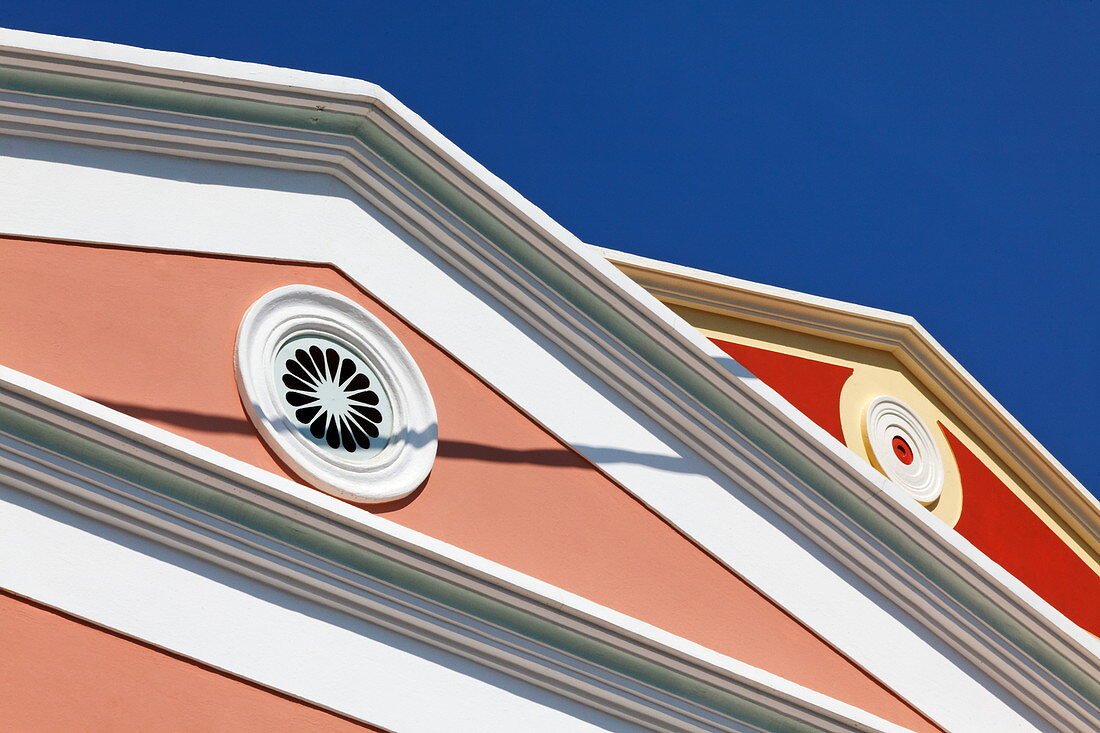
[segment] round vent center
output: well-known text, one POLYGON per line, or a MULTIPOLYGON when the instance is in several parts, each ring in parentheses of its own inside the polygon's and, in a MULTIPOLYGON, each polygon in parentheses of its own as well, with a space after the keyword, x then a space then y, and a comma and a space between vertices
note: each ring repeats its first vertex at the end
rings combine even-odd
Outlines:
POLYGON ((438 421, 429 387, 415 361, 398 337, 364 306, 339 293, 307 285, 295 284, 276 288, 256 300, 245 313, 238 330, 234 361, 235 374, 245 410, 268 446, 303 483, 354 502, 385 502, 407 496, 423 483, 433 467, 438 441, 438 421))
POLYGON ((945 479, 945 468, 933 436, 921 419, 912 409, 892 397, 880 396, 872 401, 867 408, 864 430, 873 459, 878 468, 896 484, 906 490, 917 500, 927 504, 936 500, 942 492, 945 479))
POLYGON ((393 431, 393 407, 379 377, 364 359, 340 342, 317 336, 304 336, 290 339, 278 349, 274 364, 278 392, 285 414, 302 435, 319 447, 341 454, 345 459, 367 461, 382 451, 390 441, 393 431))

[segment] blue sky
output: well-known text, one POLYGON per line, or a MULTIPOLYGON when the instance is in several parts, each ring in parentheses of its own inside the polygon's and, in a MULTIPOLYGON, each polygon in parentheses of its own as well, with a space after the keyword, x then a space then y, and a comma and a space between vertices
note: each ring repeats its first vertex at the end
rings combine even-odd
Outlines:
POLYGON ((480 3, 360 2, 344 3, 5 3, 1 26, 354 76, 380 83, 494 172, 586 241, 767 283, 913 315, 1089 488, 1100 493, 1098 300, 1100 205, 1100 2, 865 3, 861 2, 480 3))

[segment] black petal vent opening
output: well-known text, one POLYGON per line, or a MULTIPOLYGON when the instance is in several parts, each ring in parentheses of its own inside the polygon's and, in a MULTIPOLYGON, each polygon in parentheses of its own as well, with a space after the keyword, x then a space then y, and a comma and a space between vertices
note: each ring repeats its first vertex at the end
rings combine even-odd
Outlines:
POLYGON ((285 362, 282 383, 287 389, 284 398, 296 420, 316 439, 325 443, 332 449, 342 449, 349 453, 368 449, 379 436, 379 427, 384 417, 375 406, 379 404, 379 395, 371 386, 371 380, 351 359, 341 356, 335 348, 322 348, 315 344, 305 348, 297 348, 285 362))

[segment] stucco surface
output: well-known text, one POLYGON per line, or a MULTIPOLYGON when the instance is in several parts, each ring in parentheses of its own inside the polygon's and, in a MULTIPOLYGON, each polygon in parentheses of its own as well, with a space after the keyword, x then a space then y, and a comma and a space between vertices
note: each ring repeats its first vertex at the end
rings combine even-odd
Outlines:
POLYGON ((416 359, 430 386, 439 416, 439 454, 431 475, 414 495, 391 504, 363 508, 413 528, 918 731, 935 729, 902 701, 699 548, 423 336, 333 268, 121 248, 0 239, 0 270, 8 286, 0 291, 0 363, 95 400, 257 466, 298 480, 267 450, 245 415, 233 375, 233 348, 238 322, 251 303, 271 289, 298 282, 338 291, 363 305, 392 329, 416 359))
MULTIPOLYGON (((753 343, 737 343, 714 336, 714 330, 701 329, 719 346, 821 427, 825 429, 874 466, 862 427, 866 406, 878 395, 896 396, 918 409, 927 424, 934 427, 947 477, 944 494, 926 508, 949 524, 979 549, 1090 634, 1100 632, 1100 579, 1082 541, 1062 530, 1050 515, 1024 500, 1027 495, 1019 484, 1010 483, 992 458, 972 442, 961 439, 967 432, 950 419, 946 408, 927 397, 899 367, 885 368, 881 364, 891 364, 891 357, 873 354, 865 361, 839 359, 822 347, 822 343, 794 333, 787 340, 802 347, 813 345, 821 350, 820 360, 807 357, 808 348, 796 350, 781 342, 767 342, 731 333, 740 330, 757 336, 764 329, 726 318, 727 338, 738 338, 753 343)), ((701 318, 685 308, 681 311, 709 326, 716 326, 717 318, 701 318)), ((861 351, 840 346, 836 350, 847 355, 861 351)))
POLYGON ((335 715, 261 687, 42 607, 0 591, 0 719, 3 730, 24 733, 51 733, 62 731, 145 733, 156 731, 233 731, 237 733, 346 733, 383 730, 335 715))

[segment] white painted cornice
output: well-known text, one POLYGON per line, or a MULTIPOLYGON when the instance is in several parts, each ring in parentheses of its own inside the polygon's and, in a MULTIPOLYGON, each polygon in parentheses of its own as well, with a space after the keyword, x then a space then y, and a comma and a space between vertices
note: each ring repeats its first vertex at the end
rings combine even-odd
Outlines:
POLYGON ((688 307, 892 353, 928 389, 958 414, 964 424, 1030 487, 1034 489, 1057 514, 1096 550, 1100 552, 1100 502, 1052 455, 913 317, 756 283, 600 247, 595 249, 663 302, 688 307))
POLYGON ((658 513, 888 687, 945 728, 959 730, 1091 729, 1100 728, 1100 668, 1095 641, 759 382, 635 283, 374 85, 312 74, 0 30, 0 111, 0 144, 65 147, 65 160, 11 157, 0 181, 0 230, 7 234, 335 264, 658 513), (327 196, 209 185, 113 169, 115 151, 156 154, 162 163, 183 159, 224 167, 227 179, 243 168, 320 175, 347 188, 327 196), (369 225, 372 246, 394 261, 375 264, 385 272, 431 279, 439 301, 407 295, 362 260, 369 225), (84 186, 116 187, 128 209, 86 212, 84 186), (402 239, 336 205, 352 194, 400 229, 402 239), (292 235, 327 228, 308 251, 292 235), (585 411, 572 410, 549 383, 583 401, 585 411), (481 319, 476 325, 451 319, 472 314, 481 319), (225 210, 226 218, 204 219, 212 209, 225 210), (171 224, 188 215, 186 230, 171 224))
MULTIPOLYGON (((0 366, 0 487, 23 493, 127 533, 146 538, 248 578, 491 668, 642 728, 675 731, 818 730, 899 732, 904 729, 867 713, 419 533, 12 370, 0 366)), ((246 647, 219 662, 223 669, 367 722, 391 724, 417 699, 413 689, 405 700, 380 700, 366 678, 349 696, 317 679, 321 693, 305 694, 278 668, 256 670, 246 647)), ((81 608, 80 589, 52 587, 32 569, 16 576, 14 591, 46 603, 81 608)), ((121 616, 104 611, 89 620, 181 654, 203 658, 196 645, 171 639, 168 631, 139 631, 121 616)), ((484 726, 523 725, 522 710, 504 707, 484 710, 484 726)), ((147 602, 157 608, 159 593, 171 603, 201 604, 202 598, 175 598, 176 588, 149 587, 147 602)), ((309 653, 327 660, 335 676, 348 664, 340 649, 315 648, 309 653)), ((114 570, 94 570, 86 581, 109 591, 114 570)), ((79 563, 80 546, 57 548, 63 562, 79 563)), ((4 557, 29 565, 47 558, 20 557, 15 546, 4 557)), ((450 690, 427 691, 437 701, 447 700, 450 690)), ((0 500, 0 526, 7 526, 4 500, 0 500)), ((175 624, 169 610, 159 625, 175 624)), ((399 674, 398 670, 379 669, 373 674, 399 674)), ((452 713, 442 701, 441 716, 452 713)))

